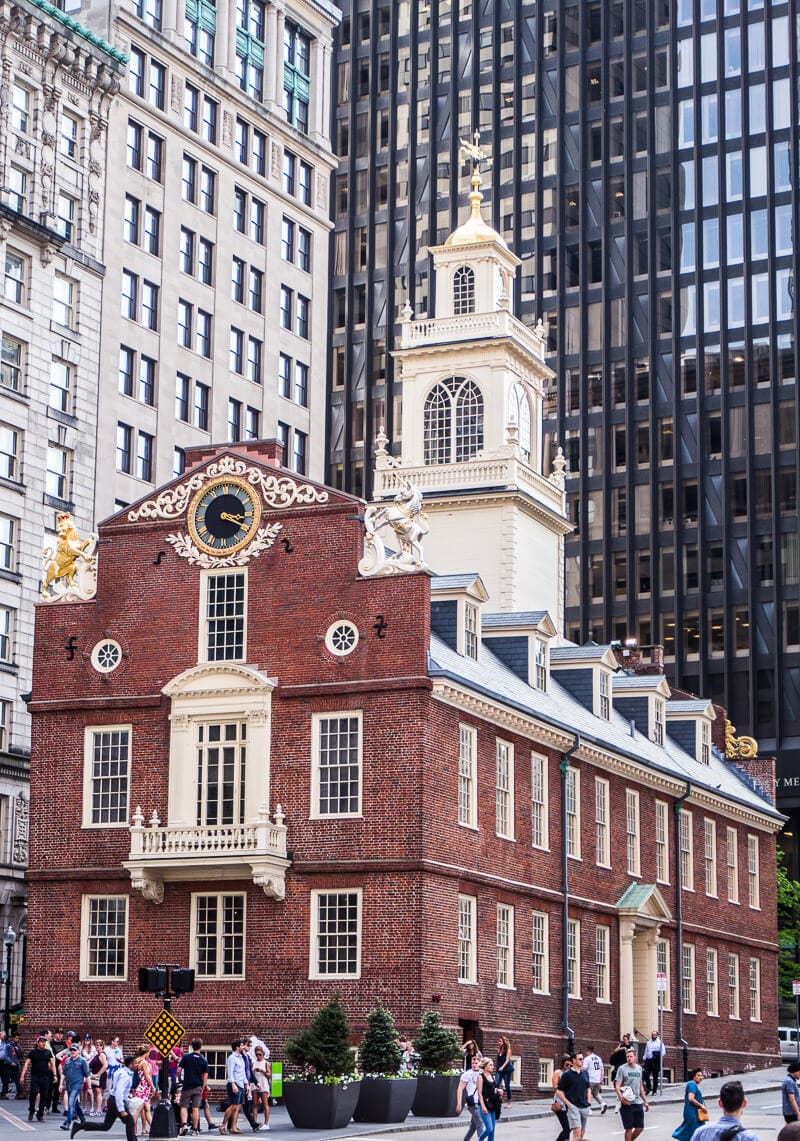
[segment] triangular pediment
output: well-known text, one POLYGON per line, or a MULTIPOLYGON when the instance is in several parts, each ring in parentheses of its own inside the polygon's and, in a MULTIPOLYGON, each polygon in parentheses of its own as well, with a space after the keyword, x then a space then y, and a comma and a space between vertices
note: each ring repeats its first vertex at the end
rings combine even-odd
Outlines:
POLYGON ((656 885, 632 882, 616 903, 616 907, 621 914, 631 918, 658 924, 672 921, 672 914, 662 893, 656 885))

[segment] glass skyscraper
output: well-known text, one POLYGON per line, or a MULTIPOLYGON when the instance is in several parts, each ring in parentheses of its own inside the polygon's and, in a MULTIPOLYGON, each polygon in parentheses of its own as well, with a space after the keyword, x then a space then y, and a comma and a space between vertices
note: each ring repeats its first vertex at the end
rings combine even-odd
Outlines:
POLYGON ((465 186, 458 147, 476 131, 495 159, 483 183, 493 224, 523 261, 514 308, 529 324, 543 318, 557 384, 551 396, 550 452, 562 446, 569 462, 568 493, 575 531, 567 541, 567 634, 576 640, 636 639, 640 645, 664 644, 666 670, 673 684, 727 704, 738 732, 757 737, 762 755, 778 755, 780 807, 800 813, 800 548, 798 544, 797 350, 795 301, 797 212, 800 3, 763 0, 417 0, 348 0, 339 32, 334 147, 341 159, 336 178, 329 460, 332 482, 369 495, 372 443, 381 425, 397 451, 403 384, 390 356, 407 299, 418 315, 433 312, 428 246, 442 242, 464 210, 465 186))

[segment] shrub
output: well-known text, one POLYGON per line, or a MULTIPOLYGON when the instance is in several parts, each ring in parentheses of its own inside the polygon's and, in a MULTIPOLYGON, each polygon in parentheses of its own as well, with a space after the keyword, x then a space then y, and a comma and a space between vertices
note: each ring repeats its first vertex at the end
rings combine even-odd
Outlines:
POLYGON ((379 1001, 367 1017, 368 1027, 362 1040, 359 1055, 361 1069, 364 1074, 379 1074, 390 1077, 396 1076, 401 1069, 403 1053, 397 1044, 397 1032, 392 1015, 379 1001))
POLYGON ((453 1069, 453 1064, 460 1055, 460 1047, 456 1034, 442 1025, 440 1012, 436 1010, 429 1010, 424 1015, 418 1038, 414 1039, 413 1044, 419 1056, 419 1072, 425 1071, 443 1073, 453 1069))
POLYGON ((350 1036, 345 1013, 341 1000, 341 994, 336 992, 326 1006, 319 1010, 308 1027, 296 1036, 288 1039, 286 1043, 286 1055, 289 1061, 303 1070, 303 1079, 311 1081, 337 1081, 351 1076, 355 1069, 355 1057, 349 1042, 350 1036))

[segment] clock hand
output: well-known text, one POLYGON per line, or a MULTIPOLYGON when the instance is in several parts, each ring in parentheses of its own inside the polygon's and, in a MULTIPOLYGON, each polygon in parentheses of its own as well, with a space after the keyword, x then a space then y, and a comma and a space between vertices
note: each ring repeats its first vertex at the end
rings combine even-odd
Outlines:
POLYGON ((239 524, 244 521, 244 514, 239 514, 235 515, 224 511, 220 513, 220 519, 239 524))

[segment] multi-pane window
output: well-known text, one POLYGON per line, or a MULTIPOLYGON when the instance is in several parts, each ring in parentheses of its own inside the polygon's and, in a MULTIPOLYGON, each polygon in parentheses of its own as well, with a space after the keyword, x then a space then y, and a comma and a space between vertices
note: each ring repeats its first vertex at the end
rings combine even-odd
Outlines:
POLYGON ((157 330, 158 324, 159 285, 143 279, 141 289, 141 322, 144 327, 151 330, 157 330))
POLYGON ((596 863, 601 866, 610 866, 610 831, 609 808, 609 783, 606 779, 597 777, 595 781, 595 819, 596 841, 596 863))
POLYGON ((307 460, 307 434, 295 428, 293 438, 292 461, 291 467, 294 472, 302 475, 306 474, 307 460))
POLYGON ((162 29, 162 0, 137 0, 136 7, 136 14, 147 26, 159 31, 162 29))
POLYGON ((246 898, 244 893, 221 893, 208 895, 192 895, 192 932, 191 963, 198 978, 244 978, 245 918, 245 904, 246 898))
POLYGON ((683 1007, 684 1013, 694 1013, 696 1008, 695 981, 695 948, 693 944, 684 943, 682 950, 683 1007))
POLYGON ((760 967, 760 960, 756 958, 750 958, 749 963, 749 991, 750 1021, 761 1021, 761 990, 760 967))
POLYGON ((211 357, 211 345, 212 315, 204 310, 199 309, 196 311, 195 332, 195 341, 194 348, 196 353, 207 358, 211 357))
POLYGON ((711 745, 711 728, 710 723, 704 719, 700 723, 700 732, 701 736, 700 749, 700 762, 706 765, 710 765, 711 745))
POLYGON ((610 927, 603 925, 598 925, 596 929, 596 953, 595 962, 596 984, 596 1001, 605 1003, 610 1002, 610 927))
POLYGON ((81 975, 85 979, 124 979, 127 971, 127 896, 84 896, 82 911, 83 926, 81 975))
POLYGON ((310 974, 311 978, 358 978, 361 972, 361 891, 334 892, 330 891, 312 891, 311 959, 310 974))
POLYGON ((16 571, 15 538, 17 520, 5 515, 0 514, 0 570, 12 572, 16 571))
POLYGON ((8 425, 0 424, 0 477, 12 481, 17 481, 19 477, 18 466, 18 459, 20 452, 21 437, 19 432, 8 425))
POLYGON ((568 766, 566 773, 565 787, 566 803, 567 829, 566 843, 568 856, 577 859, 581 859, 580 820, 580 791, 578 770, 572 766, 568 766))
POLYGON ((46 488, 47 495, 63 501, 68 500, 69 490, 69 453, 66 449, 59 446, 50 444, 47 449, 46 488))
MULTIPOLYGON (((242 374, 244 369, 244 337, 245 335, 243 331, 232 327, 230 331, 229 340, 229 368, 232 373, 238 374, 242 374)), ((228 438, 234 439, 238 439, 238 436, 228 438)))
POLYGON ((657 973, 663 976, 666 981, 666 989, 659 992, 661 1004, 665 1010, 671 1009, 670 990, 669 991, 670 979, 670 945, 667 939, 659 938, 656 943, 656 951, 657 973))
POLYGON ((263 271, 251 266, 249 269, 248 278, 247 303, 250 309, 257 313, 261 313, 263 304, 263 271))
POLYGON ((28 175, 26 171, 10 163, 7 177, 8 181, 7 188, 8 193, 7 200, 10 208, 20 213, 25 213, 28 185, 28 175))
POLYGON ((210 387, 198 381, 194 386, 193 418, 192 420, 194 427, 204 431, 208 431, 209 419, 210 397, 210 387))
POLYGON ((669 817, 669 808, 667 803, 662 801, 655 801, 655 842, 656 876, 657 881, 661 883, 669 883, 668 821, 669 817))
POLYGON ((246 587, 246 575, 242 572, 228 574, 210 575, 206 578, 205 637, 206 661, 243 660, 245 655, 246 587))
POLYGON ((10 702, 5 700, 0 700, 0 750, 7 751, 9 747, 10 725, 10 702))
POLYGON ((315 766, 315 800, 313 816, 339 816, 358 815, 361 810, 361 757, 362 749, 361 716, 357 714, 326 715, 315 716, 313 724, 313 742, 315 766))
POLYGON ((640 858, 640 835, 639 818, 640 808, 638 791, 626 789, 626 861, 628 875, 637 876, 641 875, 640 858))
POLYGON ((197 177, 198 165, 197 160, 188 155, 184 154, 182 162, 182 197, 184 201, 195 203, 197 199, 197 177))
POLYGON ((77 282, 57 271, 54 278, 53 291, 52 318, 55 323, 70 329, 74 328, 76 323, 77 282))
POLYGON ((298 26, 286 20, 284 27, 284 67, 283 84, 284 106, 288 121, 303 133, 307 133, 309 124, 310 76, 310 39, 298 26))
POLYGON ((548 671, 548 648, 547 643, 544 639, 538 638, 534 638, 534 658, 535 674, 534 687, 539 690, 545 692, 547 691, 548 671))
POLYGON ((26 301, 26 294, 28 275, 28 267, 29 259, 6 245, 3 295, 5 299, 19 305, 24 305, 26 301))
POLYGON ((464 610, 464 655, 473 660, 477 660, 479 647, 479 612, 478 607, 470 603, 465 603, 464 610))
POLYGON ((146 57, 144 52, 137 47, 132 45, 129 50, 128 81, 128 89, 131 93, 140 97, 144 97, 145 89, 146 57))
POLYGON ((12 663, 14 623, 14 619, 15 611, 6 606, 0 606, 0 661, 7 664, 12 663))
POLYGON ((477 828, 477 733, 475 728, 460 723, 459 728, 458 789, 458 823, 465 826, 477 828))
POLYGON ((177 310, 177 332, 178 344, 187 348, 191 348, 192 344, 193 312, 193 307, 190 303, 179 298, 177 310))
POLYGON ((130 474, 132 470, 132 457, 133 429, 128 425, 118 422, 117 426, 116 447, 116 470, 123 473, 130 474))
POLYGON ((470 459, 484 446, 484 402, 479 388, 471 379, 457 376, 436 384, 426 399, 424 410, 424 448, 426 465, 464 462, 470 459))
POLYGON ((245 420, 244 439, 249 440, 255 440, 260 438, 260 410, 248 405, 245 412, 245 420))
POLYGON ((679 842, 681 881, 683 890, 694 891, 693 837, 692 832, 692 813, 685 809, 681 809, 679 815, 679 842))
POLYGON ((90 729, 88 745, 88 823, 94 825, 128 824, 128 810, 130 750, 130 728, 115 728, 90 729))
POLYGON ((236 68, 239 87, 253 98, 259 101, 263 99, 263 90, 265 55, 264 45, 265 37, 265 12, 262 0, 236 0, 236 68))
POLYGON ((138 431, 137 452, 136 475, 138 479, 148 482, 152 482, 153 478, 153 450, 154 440, 153 436, 142 431, 138 431))
POLYGON ((173 476, 179 476, 185 471, 186 465, 185 449, 175 446, 173 453, 173 476))
POLYGON ((549 992, 549 916, 545 913, 533 912, 532 917, 532 990, 543 994, 549 992))
POLYGON ((0 385, 16 392, 21 392, 23 388, 23 374, 24 346, 22 342, 3 333, 0 345, 0 385))
POLYGON ((497 904, 496 931, 497 961, 497 983, 498 987, 514 988, 514 908, 508 905, 497 904))
POLYGON ((461 266, 456 269, 453 279, 453 292, 454 314, 459 315, 475 313, 475 277, 474 270, 468 266, 461 266))
POLYGON ((187 50, 203 63, 213 67, 216 24, 216 5, 210 0, 186 0, 185 9, 185 33, 187 50))
POLYGON ((132 244, 138 245, 140 240, 140 227, 141 205, 140 200, 130 195, 126 195, 124 204, 123 223, 123 232, 124 240, 132 244))
POLYGON ((739 955, 735 953, 728 953, 728 1011, 730 1019, 738 1020, 740 1016, 739 973, 739 955))
POLYGON ((477 979, 476 917, 477 901, 475 897, 464 895, 458 895, 458 981, 462 983, 475 983, 477 979))
POLYGON ((58 192, 56 204, 56 229, 68 242, 72 242, 77 236, 76 220, 77 216, 77 200, 64 192, 58 192))
POLYGON ((514 772, 514 752, 512 743, 496 739, 496 835, 511 839, 514 839, 514 809, 513 794, 514 772))
POLYGON ((719 1013, 718 960, 718 955, 716 949, 708 948, 706 954, 707 1015, 717 1017, 719 1013))
POLYGON ((717 897, 717 866, 716 843, 716 822, 705 817, 704 822, 704 857, 705 891, 707 895, 717 897))
POLYGON ((145 174, 147 178, 158 183, 162 182, 164 140, 152 132, 148 132, 146 143, 145 162, 145 174))
POLYGON ((262 384, 263 342, 259 339, 249 335, 248 340, 246 371, 246 378, 252 382, 258 384, 262 384))
POLYGON ((536 753, 531 753, 531 842, 533 847, 546 850, 549 846, 548 812, 547 795, 547 774, 548 768, 547 757, 536 753))
POLYGON ((12 129, 20 133, 27 133, 32 121, 31 109, 32 103, 32 92, 22 84, 16 81, 11 86, 10 122, 12 129))
POLYGON ((759 840, 756 835, 748 834, 747 841, 748 900, 748 906, 753 909, 760 909, 760 881, 759 858, 759 840))
POLYGON ((127 165, 133 169, 141 171, 143 160, 143 147, 144 131, 142 126, 129 118, 127 130, 126 157, 127 165))
POLYGON ((178 373, 176 377, 175 398, 175 416, 177 420, 188 423, 190 418, 190 394, 191 378, 184 374, 178 373))
POLYGON ((242 402, 234 398, 229 398, 228 403, 228 418, 227 422, 229 442, 236 442, 241 439, 242 427, 242 402))
POLYGON ((78 119, 67 112, 62 112, 60 121, 59 150, 62 157, 73 159, 77 157, 80 132, 80 124, 78 119))
POLYGON ((245 818, 247 727, 246 722, 230 721, 197 725, 196 821, 199 826, 210 827, 241 825, 245 818))
POLYGON ((159 110, 164 110, 165 106, 166 78, 166 67, 151 58, 149 66, 149 71, 148 92, 147 96, 149 104, 159 110))
POLYGON ((664 717, 665 703, 659 698, 655 698, 653 703, 654 725, 654 740, 658 745, 663 745, 664 741, 664 717))
POLYGON ((738 848, 738 834, 736 828, 728 826, 726 832, 726 856, 727 892, 728 902, 739 904, 738 848))
POLYGON ((568 993, 570 997, 579 998, 581 994, 581 948, 580 944, 581 932, 581 925, 579 920, 569 919, 567 923, 567 971, 568 993))

